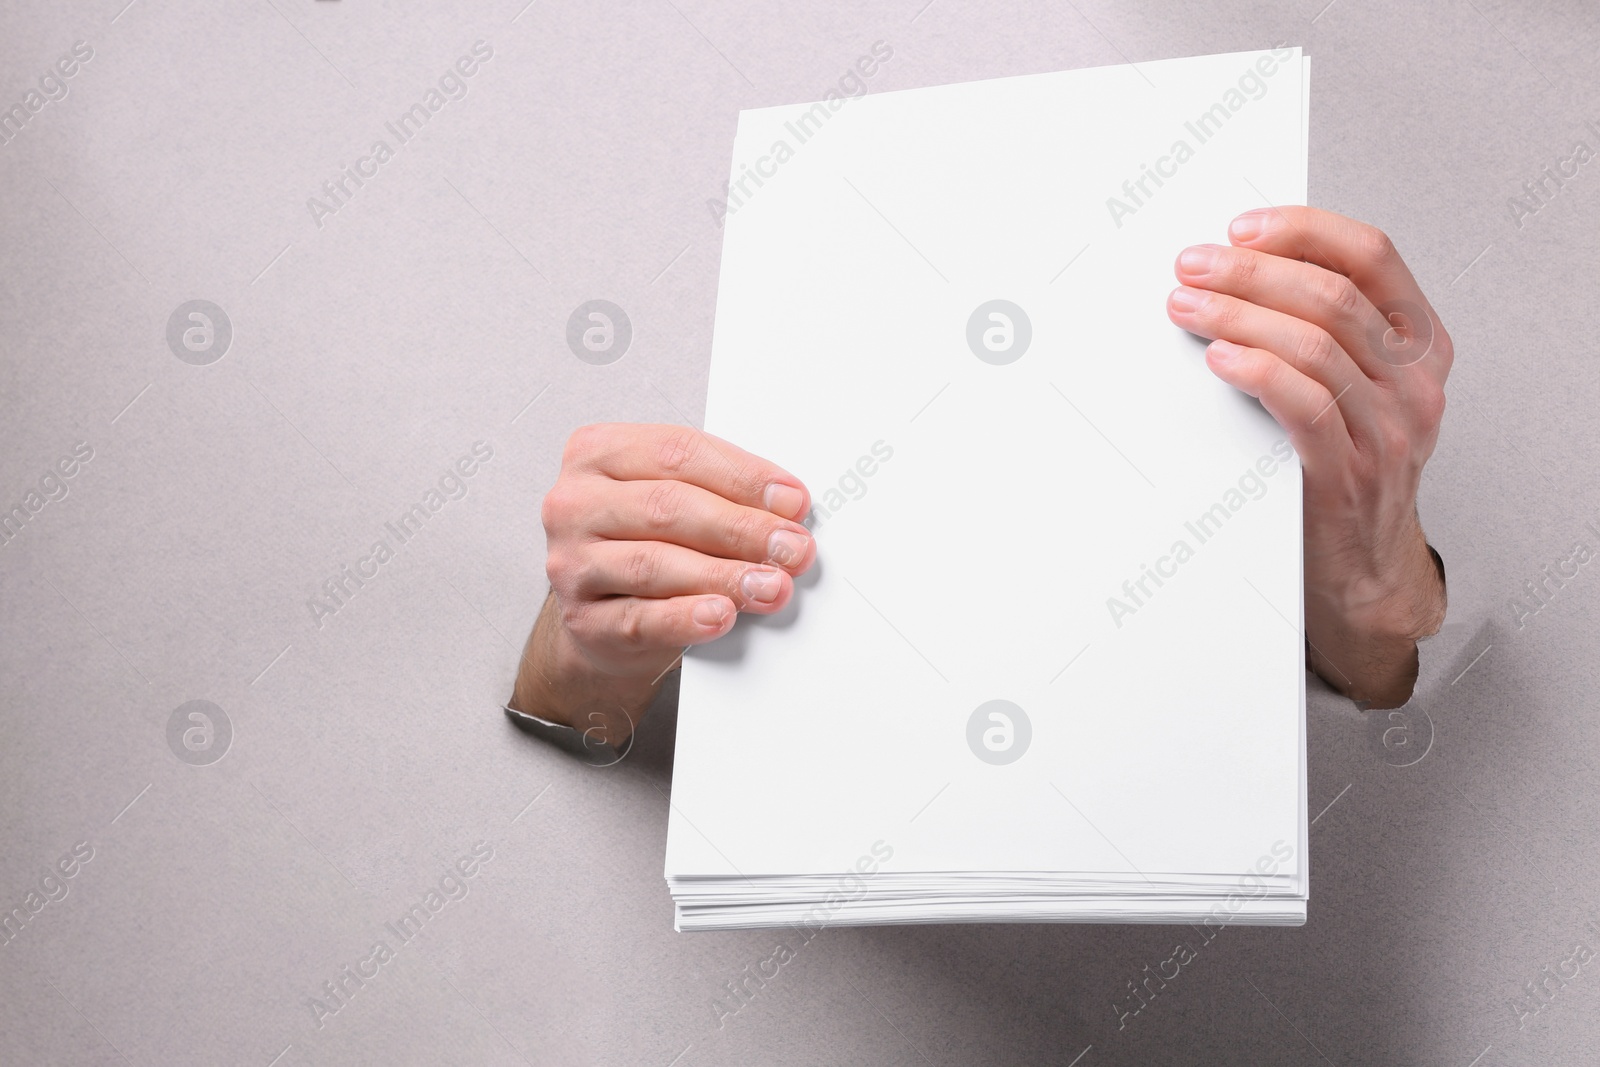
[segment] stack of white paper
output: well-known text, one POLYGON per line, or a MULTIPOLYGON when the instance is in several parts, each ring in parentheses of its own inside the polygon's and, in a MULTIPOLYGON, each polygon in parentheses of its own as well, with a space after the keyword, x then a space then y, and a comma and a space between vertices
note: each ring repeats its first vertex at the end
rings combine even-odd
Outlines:
POLYGON ((736 135, 706 429, 794 471, 812 490, 819 561, 780 616, 742 617, 732 634, 684 659, 666 870, 680 929, 832 923, 1023 921, 1303 923, 1307 893, 1300 466, 1271 417, 1205 368, 1202 344, 1166 319, 1175 255, 1189 243, 1220 241, 1238 211, 1305 200, 1308 62, 1297 47, 953 85, 742 113, 736 135))

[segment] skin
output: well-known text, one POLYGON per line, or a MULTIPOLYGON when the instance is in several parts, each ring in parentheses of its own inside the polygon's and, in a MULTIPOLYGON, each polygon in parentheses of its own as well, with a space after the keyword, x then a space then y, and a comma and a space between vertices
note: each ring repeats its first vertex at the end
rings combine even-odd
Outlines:
POLYGON ((1213 340, 1205 356, 1216 376, 1258 399, 1286 431, 1303 464, 1306 618, 1312 668, 1340 692, 1374 707, 1398 707, 1410 697, 1418 671, 1417 640, 1439 631, 1446 609, 1445 582, 1428 548, 1415 504, 1422 471, 1436 444, 1454 350, 1442 324, 1388 237, 1371 226, 1315 208, 1287 207, 1245 213, 1231 224, 1228 246, 1206 245, 1184 250, 1174 267, 1180 286, 1168 297, 1168 315, 1176 325, 1213 340))
POLYGON ((559 477, 542 504, 551 592, 527 641, 510 707, 592 732, 590 736, 621 746, 686 647, 713 640, 730 630, 739 611, 766 615, 782 609, 794 594, 793 578, 812 566, 817 550, 808 530, 796 521, 810 510, 810 496, 799 479, 771 463, 699 430, 673 425, 604 424, 581 427, 568 440, 559 477))
MULTIPOLYGON (((1427 546, 1415 503, 1422 470, 1436 443, 1453 352, 1449 337, 1389 238, 1372 227, 1323 210, 1288 206, 1245 213, 1230 225, 1228 245, 1198 245, 1180 253, 1166 311, 1175 325, 1212 340, 1204 358, 1217 377, 1258 399, 1286 431, 1303 464, 1307 661, 1333 687, 1365 705, 1396 708, 1410 698, 1418 670, 1417 640, 1438 631, 1445 613, 1445 584, 1427 546)), ((813 564, 816 545, 799 521, 811 507, 805 485, 782 468, 710 435, 678 425, 601 424, 579 428, 568 441, 559 478, 542 505, 551 589, 525 647, 510 706, 623 745, 686 647, 714 640, 730 630, 738 612, 776 613, 794 596, 793 578, 813 564)))

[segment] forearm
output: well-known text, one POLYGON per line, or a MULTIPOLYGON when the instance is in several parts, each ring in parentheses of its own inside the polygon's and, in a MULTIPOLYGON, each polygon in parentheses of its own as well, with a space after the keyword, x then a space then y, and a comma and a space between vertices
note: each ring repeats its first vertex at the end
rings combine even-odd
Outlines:
POLYGON ((1307 615, 1308 663, 1317 674, 1347 696, 1376 708, 1396 708, 1410 699, 1419 673, 1418 641, 1439 631, 1447 609, 1444 575, 1418 524, 1412 537, 1407 539, 1395 578, 1345 588, 1333 594, 1308 591, 1307 615))
POLYGON ((560 605, 552 592, 546 600, 526 642, 509 706, 514 709, 581 730, 597 728, 606 742, 618 747, 626 742, 641 714, 649 707, 661 685, 661 678, 650 679, 617 677, 601 673, 570 640, 560 622, 560 605))

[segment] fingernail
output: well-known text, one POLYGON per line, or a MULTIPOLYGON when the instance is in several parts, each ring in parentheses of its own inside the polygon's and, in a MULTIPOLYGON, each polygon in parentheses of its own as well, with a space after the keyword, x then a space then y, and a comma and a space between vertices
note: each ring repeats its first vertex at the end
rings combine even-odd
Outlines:
POLYGON ((1226 363, 1240 354, 1243 350, 1242 346, 1225 340, 1218 339, 1211 342, 1208 353, 1213 361, 1220 363, 1226 363))
POLYGON ((697 624, 712 628, 720 628, 724 622, 727 616, 724 598, 717 597, 698 600, 692 610, 692 617, 697 624))
POLYGON ((770 568, 753 568, 746 571, 740 580, 740 590, 747 599, 764 604, 770 604, 777 599, 782 589, 781 571, 770 568))
POLYGON ((1204 275, 1210 273, 1219 257, 1216 250, 1207 246, 1194 246, 1184 250, 1179 257, 1179 266, 1184 273, 1195 275, 1204 275))
POLYGON ((1263 231, 1265 223, 1265 216, 1263 212, 1257 210, 1244 213, 1239 216, 1230 224, 1229 233, 1232 238, 1241 242, 1245 242, 1255 239, 1263 231))
POLYGON ((1205 297, 1201 291, 1185 286, 1180 286, 1172 292, 1168 300, 1173 308, 1181 313, 1195 313, 1204 305, 1205 297))
POLYGON ((768 511, 788 519, 797 519, 804 502, 804 494, 798 489, 790 485, 774 482, 767 487, 764 494, 764 505, 768 511))
POLYGON ((769 539, 768 554, 771 561, 783 566, 788 566, 799 562, 805 555, 809 538, 793 531, 780 529, 774 532, 769 539))

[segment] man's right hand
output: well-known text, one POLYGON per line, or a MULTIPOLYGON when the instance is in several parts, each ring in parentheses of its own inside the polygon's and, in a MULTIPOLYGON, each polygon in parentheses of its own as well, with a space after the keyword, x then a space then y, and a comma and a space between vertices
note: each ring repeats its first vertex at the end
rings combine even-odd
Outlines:
POLYGON ((809 496, 800 480, 770 463, 698 430, 673 425, 601 424, 581 427, 568 439, 558 480, 543 501, 542 518, 547 537, 547 572, 552 589, 525 647, 511 707, 598 734, 620 746, 685 648, 717 639, 730 629, 739 610, 766 615, 782 609, 793 595, 793 578, 811 566, 816 552, 810 533, 798 521, 809 509, 809 496))

